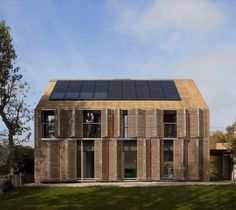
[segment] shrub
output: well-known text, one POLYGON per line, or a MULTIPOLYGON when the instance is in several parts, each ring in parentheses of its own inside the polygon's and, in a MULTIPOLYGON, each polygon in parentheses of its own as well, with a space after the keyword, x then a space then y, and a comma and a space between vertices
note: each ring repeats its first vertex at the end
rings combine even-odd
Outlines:
POLYGON ((14 187, 14 186, 11 181, 12 180, 7 180, 3 182, 2 185, 2 190, 3 192, 7 192, 13 189, 14 187))

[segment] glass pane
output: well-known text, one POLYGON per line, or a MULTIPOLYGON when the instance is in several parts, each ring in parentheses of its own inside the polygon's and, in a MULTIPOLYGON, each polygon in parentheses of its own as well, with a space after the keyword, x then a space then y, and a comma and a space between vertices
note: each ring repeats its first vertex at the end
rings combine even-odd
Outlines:
POLYGON ((54 111, 50 111, 52 110, 48 111, 42 111, 42 138, 54 138, 54 111))
POLYGON ((177 136, 177 125, 175 124, 164 124, 164 137, 167 138, 176 138, 177 136))
POLYGON ((70 82, 71 81, 59 81, 61 80, 57 81, 55 86, 53 90, 53 92, 65 92, 66 91, 68 86, 70 82))
POLYGON ((84 166, 83 170, 84 178, 94 178, 94 141, 82 141, 83 145, 83 166, 84 166))
POLYGON ((164 112, 164 123, 176 123, 177 119, 176 114, 176 110, 167 110, 165 111, 164 112))
POLYGON ((128 141, 123 141, 124 161, 124 174, 125 178, 136 178, 137 176, 137 141, 131 140, 126 140, 128 141))
POLYGON ((80 180, 81 176, 81 141, 77 141, 77 178, 79 178, 80 180))
POLYGON ((64 98, 67 99, 78 99, 79 97, 79 93, 77 92, 67 92, 64 98))
POLYGON ((168 179, 172 179, 173 177, 173 140, 164 140, 164 159, 163 170, 164 168, 163 172, 164 178, 168 179))
POLYGON ((131 151, 127 151, 129 152, 124 152, 125 170, 125 175, 124 173, 125 178, 136 178, 137 176, 137 152, 131 151))
POLYGON ((124 113, 123 118, 123 136, 124 138, 128 138, 128 117, 127 113, 128 112, 124 113))
POLYGON ((64 99, 65 93, 65 92, 60 93, 58 92, 52 92, 51 96, 50 94, 50 99, 55 99, 59 100, 60 99, 64 99))
POLYGON ((79 96, 80 99, 89 99, 93 98, 93 92, 81 92, 79 96))
POLYGON ((94 97, 96 99, 107 99, 107 92, 95 92, 94 97))

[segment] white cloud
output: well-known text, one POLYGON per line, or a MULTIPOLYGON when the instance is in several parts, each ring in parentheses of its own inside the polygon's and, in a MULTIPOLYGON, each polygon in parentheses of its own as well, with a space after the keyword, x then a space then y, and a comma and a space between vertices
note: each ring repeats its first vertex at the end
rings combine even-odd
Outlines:
POLYGON ((116 2, 111 4, 110 8, 114 10, 115 18, 114 29, 122 34, 128 35, 135 38, 143 44, 150 46, 157 46, 161 52, 167 55, 173 55, 177 53, 191 49, 193 44, 197 45, 212 36, 215 32, 220 30, 222 25, 227 22, 227 17, 225 14, 225 5, 221 2, 206 0, 154 0, 149 4, 138 9, 133 7, 133 5, 121 4, 116 2))
POLYGON ((236 100, 235 89, 236 67, 236 45, 226 45, 224 46, 212 47, 205 51, 200 52, 194 56, 186 56, 180 59, 176 59, 169 62, 164 59, 153 56, 149 61, 130 64, 128 68, 135 73, 136 77, 149 78, 166 78, 193 79, 196 83, 199 89, 210 108, 211 114, 211 123, 213 130, 215 125, 217 128, 221 128, 231 124, 236 119, 236 100))
POLYGON ((192 31, 193 32, 208 32, 216 28, 223 22, 225 18, 223 14, 222 8, 222 4, 221 4, 207 0, 155 0, 152 4, 148 6, 141 11, 137 11, 127 8, 122 8, 120 5, 120 9, 115 8, 118 12, 119 20, 115 26, 121 30, 127 30, 137 34, 141 36, 151 33, 156 33, 160 30, 176 29, 192 31))

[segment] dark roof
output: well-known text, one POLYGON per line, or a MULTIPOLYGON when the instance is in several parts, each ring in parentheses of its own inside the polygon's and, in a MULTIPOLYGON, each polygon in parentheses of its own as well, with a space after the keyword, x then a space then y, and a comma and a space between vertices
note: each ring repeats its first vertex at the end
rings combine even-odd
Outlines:
POLYGON ((181 100, 177 89, 174 80, 117 80, 57 80, 56 84, 49 98, 51 100, 181 100))

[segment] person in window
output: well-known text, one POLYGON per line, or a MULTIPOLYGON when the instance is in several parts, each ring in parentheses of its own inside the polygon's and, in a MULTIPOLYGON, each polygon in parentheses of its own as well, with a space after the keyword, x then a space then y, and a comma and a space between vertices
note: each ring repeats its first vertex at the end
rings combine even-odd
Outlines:
POLYGON ((92 125, 94 122, 94 114, 91 112, 92 113, 88 112, 87 115, 86 119, 87 127, 87 136, 88 138, 92 137, 92 132, 93 128, 92 130, 92 125))

